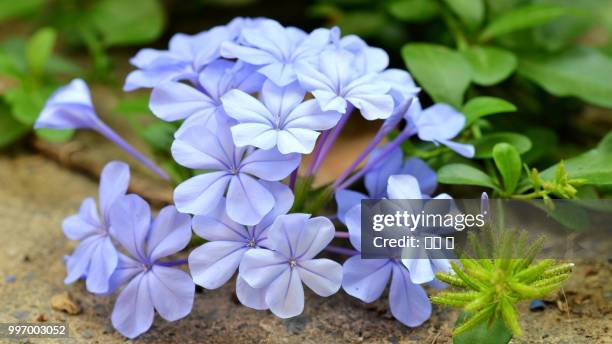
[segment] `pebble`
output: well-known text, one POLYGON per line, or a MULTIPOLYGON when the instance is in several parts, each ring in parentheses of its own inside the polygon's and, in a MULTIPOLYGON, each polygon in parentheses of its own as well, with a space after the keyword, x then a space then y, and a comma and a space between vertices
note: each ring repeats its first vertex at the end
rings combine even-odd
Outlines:
POLYGON ((81 307, 77 300, 75 300, 68 292, 64 292, 59 294, 52 296, 51 301, 51 307, 56 310, 65 312, 71 315, 79 314, 83 311, 81 307))
POLYGON ((15 282, 16 280, 16 276, 14 275, 9 275, 5 277, 5 282, 10 283, 15 282))
POLYGON ((92 338, 93 337, 93 333, 91 331, 87 330, 85 330, 84 332, 83 330, 82 336, 83 338, 88 339, 92 338))
POLYGON ((23 320, 29 316, 30 312, 26 310, 18 310, 13 313, 13 315, 14 317, 19 320, 23 320))
POLYGON ((530 309, 532 312, 543 311, 546 307, 543 301, 541 300, 533 300, 530 305, 530 309))

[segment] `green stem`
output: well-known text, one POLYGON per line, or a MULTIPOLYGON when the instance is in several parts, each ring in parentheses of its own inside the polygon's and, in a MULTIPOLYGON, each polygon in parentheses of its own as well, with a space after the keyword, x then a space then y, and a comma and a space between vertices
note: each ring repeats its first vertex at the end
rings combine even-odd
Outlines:
POLYGON ((453 36, 456 46, 459 51, 466 51, 469 46, 468 40, 459 23, 448 10, 445 4, 440 1, 438 1, 439 6, 441 10, 442 17, 446 25, 453 36))

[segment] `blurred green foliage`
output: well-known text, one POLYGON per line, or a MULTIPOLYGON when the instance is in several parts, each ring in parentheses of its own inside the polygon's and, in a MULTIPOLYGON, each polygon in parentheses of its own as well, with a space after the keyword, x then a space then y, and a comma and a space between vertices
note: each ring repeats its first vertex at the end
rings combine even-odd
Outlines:
MULTIPOLYGON (((109 47, 149 43, 157 39, 163 31, 165 20, 165 14, 159 0, 139 0, 134 2, 119 0, 78 1, 72 0, 22 0, 0 2, 0 24, 21 19, 31 24, 31 28, 40 27, 28 36, 16 35, 5 40, 0 45, 0 75, 6 84, 0 91, 0 130, 3 134, 0 140, 0 148, 8 145, 29 133, 46 100, 51 93, 68 78, 84 74, 80 64, 55 53, 59 45, 68 50, 86 48, 91 57, 92 65, 90 76, 94 78, 102 78, 109 72, 110 64, 106 51, 109 47)), ((73 130, 55 130, 43 129, 35 131, 38 136, 51 141, 64 141, 73 136, 73 130)))

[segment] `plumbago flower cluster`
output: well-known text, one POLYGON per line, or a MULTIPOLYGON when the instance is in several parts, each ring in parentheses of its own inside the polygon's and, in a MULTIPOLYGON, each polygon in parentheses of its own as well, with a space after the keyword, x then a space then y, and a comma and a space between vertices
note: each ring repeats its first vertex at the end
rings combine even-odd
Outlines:
MULTIPOLYGON (((451 140, 462 130, 466 118, 446 104, 436 104, 423 110, 417 97, 419 89, 405 70, 387 69, 388 57, 382 49, 371 47, 354 34, 342 37, 338 28, 321 28, 308 33, 294 27, 284 27, 275 20, 238 18, 229 23, 195 35, 177 34, 171 39, 168 50, 142 49, 130 62, 138 68, 127 76, 125 91, 151 87, 150 110, 163 121, 183 120, 170 151, 178 164, 202 172, 176 186, 173 205, 162 209, 154 220, 148 204, 137 195, 127 194, 129 170, 125 163, 109 162, 100 178, 99 207, 91 197, 84 201, 78 214, 67 218, 62 226, 67 237, 81 242, 66 260, 68 284, 83 278, 90 293, 109 294, 119 291, 111 318, 114 327, 127 337, 134 338, 151 328, 155 311, 168 322, 179 319, 191 312, 196 284, 208 289, 220 288, 236 275, 236 295, 243 305, 287 318, 304 312, 304 285, 322 297, 333 295, 342 287, 347 293, 368 303, 380 298, 390 278, 389 301, 392 316, 407 326, 419 326, 430 316, 431 306, 422 284, 435 282, 435 272, 447 272, 451 264, 444 260, 368 260, 360 258, 360 200, 366 198, 430 198, 436 187, 436 175, 424 162, 416 158, 405 160, 399 145, 412 136, 447 147, 461 155, 471 158, 475 148, 451 140), (314 176, 350 116, 360 116, 370 121, 380 120, 380 130, 358 158, 327 188, 336 194, 339 221, 347 226, 348 232, 336 231, 330 218, 301 213, 291 213, 298 168, 304 154, 312 154, 305 178, 314 176), (189 243, 192 231, 207 242, 191 251, 187 259, 166 259, 184 249, 189 243), (342 266, 333 260, 317 257, 324 250, 351 256, 342 266), (363 177, 368 195, 346 189, 363 177), (329 244, 334 238, 348 239, 355 250, 329 244), (381 145, 390 132, 399 128, 400 123, 406 123, 391 142, 381 145), (191 276, 179 267, 187 263, 191 276)), ((86 84, 78 79, 54 93, 38 120, 36 127, 94 129, 134 154, 132 149, 97 117, 86 84)), ((152 163, 138 155, 148 166, 152 163)))

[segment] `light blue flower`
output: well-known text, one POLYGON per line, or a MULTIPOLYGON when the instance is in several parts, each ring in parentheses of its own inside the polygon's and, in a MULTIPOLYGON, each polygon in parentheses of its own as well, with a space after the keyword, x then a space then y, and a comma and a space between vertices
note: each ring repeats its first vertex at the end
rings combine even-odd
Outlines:
MULTIPOLYGON (((193 227, 196 234, 209 242, 194 249, 189 256, 189 266, 194 282, 208 289, 215 289, 222 286, 234 275, 247 251, 258 248, 268 248, 268 230, 276 218, 287 213, 293 205, 293 195, 290 189, 284 184, 262 181, 275 198, 275 206, 258 224, 251 226, 245 226, 234 221, 227 216, 225 203, 221 201, 215 210, 207 215, 194 216, 193 227)), ((263 289, 258 290, 243 284, 242 278, 238 276, 236 291, 238 299, 246 306, 257 309, 267 309, 266 305, 260 302, 263 289)))
MULTIPOLYGON (((419 284, 433 281, 435 278, 435 272, 440 271, 447 272, 450 268, 450 263, 446 258, 431 257, 430 253, 435 252, 426 251, 423 247, 412 249, 411 254, 415 257, 423 257, 418 259, 403 259, 401 262, 407 267, 411 274, 411 282, 419 284)), ((415 200, 418 200, 430 197, 423 195, 418 180, 412 175, 404 174, 406 175, 393 175, 388 178, 387 187, 386 198, 390 199, 407 200, 412 200, 408 203, 414 209, 405 209, 413 213, 418 214, 424 209, 422 204, 416 204, 415 200)), ((344 221, 349 229, 350 235, 352 238, 361 228, 361 204, 357 201, 344 215, 344 221)), ((448 200, 452 198, 448 195, 443 193, 436 196, 432 199, 439 200, 448 200)), ((337 195, 337 202, 342 201, 348 203, 345 197, 339 200, 337 195)), ((414 235, 428 234, 422 231, 414 235)), ((348 204, 344 204, 342 208, 346 209, 348 204)), ((355 245, 355 241, 350 241, 355 245)), ((360 246, 355 246, 359 250, 360 246)))
POLYGON ((285 86, 297 80, 294 69, 295 63, 308 62, 314 59, 330 42, 330 34, 328 29, 317 29, 308 35, 298 28, 290 27, 284 27, 274 20, 263 20, 251 28, 246 28, 241 31, 241 42, 225 42, 221 47, 221 53, 223 57, 231 59, 235 58, 253 65, 259 66, 259 72, 279 86, 285 86))
POLYGON ((212 118, 223 120, 226 116, 221 103, 221 97, 231 90, 239 90, 249 93, 260 92, 264 77, 257 73, 254 66, 242 63, 219 59, 207 65, 199 75, 197 88, 177 81, 171 81, 163 82, 154 88, 151 95, 149 105, 152 112, 161 119, 167 121, 187 119, 182 127, 187 127, 196 122, 205 124, 212 118))
POLYGON ((377 73, 364 73, 353 67, 357 58, 354 54, 344 49, 331 49, 320 53, 317 63, 301 63, 296 66, 296 71, 300 84, 307 90, 311 92, 324 111, 336 111, 344 114, 347 110, 349 103, 360 110, 363 117, 369 120, 388 118, 392 113, 394 106, 393 98, 388 94, 390 86, 386 83, 380 81, 377 73))
POLYGON ((241 90, 232 90, 222 97, 223 106, 227 114, 239 122, 231 128, 234 141, 238 147, 249 145, 264 149, 271 149, 275 147, 283 154, 296 153, 308 154, 312 152, 320 130, 330 129, 337 124, 341 114, 334 111, 322 111, 316 101, 312 99, 304 101, 305 92, 296 82, 283 87, 277 86, 270 81, 266 81, 260 94, 260 101, 241 90))
POLYGON ((337 27, 335 27, 330 30, 330 35, 332 43, 331 49, 342 49, 348 51, 355 57, 352 67, 357 69, 362 73, 380 72, 387 68, 389 61, 388 54, 383 49, 369 46, 363 39, 356 35, 348 35, 341 37, 341 30, 337 27))
POLYGON ((127 254, 121 253, 117 269, 111 278, 114 286, 125 285, 117 297, 111 318, 113 326, 121 333, 129 338, 134 338, 148 330, 153 322, 155 309, 166 321, 175 321, 188 315, 192 309, 195 292, 195 285, 189 274, 161 260, 166 257, 174 254, 185 248, 191 239, 191 221, 188 215, 178 213, 174 206, 167 206, 160 211, 156 219, 152 221, 149 205, 137 195, 126 195, 115 204, 110 213, 112 221, 112 233, 127 254))
POLYGON ((129 73, 124 84, 124 91, 130 91, 140 88, 152 88, 165 81, 189 80, 196 84, 199 72, 207 65, 220 58, 220 49, 222 42, 240 40, 242 28, 252 27, 264 19, 255 19, 238 17, 226 25, 213 27, 209 30, 193 35, 189 35, 181 33, 175 35, 170 39, 168 50, 158 50, 149 48, 141 49, 129 62, 139 69, 129 73))
MULTIPOLYGON (((378 199, 387 197, 387 185, 390 176, 407 174, 415 177, 422 193, 418 198, 430 198, 437 186, 437 180, 435 172, 421 159, 414 157, 404 160, 403 154, 400 148, 396 148, 390 152, 386 158, 374 166, 365 174, 364 179, 367 195, 359 192, 345 189, 338 190, 335 195, 338 208, 337 216, 344 223, 346 213, 363 199, 378 199)), ((373 151, 367 166, 377 157, 384 148, 384 146, 373 151)))
POLYGON ((195 176, 178 185, 174 192, 174 201, 180 212, 204 216, 214 210, 226 194, 226 212, 232 220, 247 225, 256 225, 274 207, 275 201, 272 194, 260 180, 278 181, 288 176, 300 163, 300 154, 281 154, 277 149, 265 150, 248 147, 237 147, 233 142, 228 123, 215 123, 211 127, 196 125, 188 127, 174 142, 171 149, 173 157, 179 164, 192 169, 206 170, 206 173, 195 176))
POLYGON ((324 217, 310 218, 309 214, 291 214, 279 216, 268 231, 268 239, 267 246, 271 249, 253 249, 245 253, 239 268, 242 279, 252 288, 265 290, 263 294, 265 303, 274 314, 282 318, 294 317, 302 313, 304 306, 304 293, 302 282, 317 294, 324 297, 332 295, 340 289, 342 278, 342 267, 337 263, 328 259, 315 259, 314 257, 330 243, 334 236, 334 227, 330 220, 324 217))
POLYGON ((168 175, 153 162, 147 158, 135 149, 100 119, 96 113, 93 104, 88 86, 82 79, 74 79, 68 85, 61 87, 50 96, 34 125, 34 128, 65 129, 88 129, 96 131, 117 145, 152 170, 165 179, 169 179, 168 175))
POLYGON ((435 145, 442 144, 461 155, 465 157, 470 158, 474 156, 475 150, 473 145, 458 143, 450 140, 459 135, 465 124, 465 116, 449 105, 440 103, 433 105, 423 110, 419 100, 416 97, 412 104, 405 115, 407 125, 406 130, 416 133, 421 140, 433 142, 435 145))
POLYGON ((111 220, 109 216, 111 208, 117 200, 124 196, 127 190, 130 177, 129 166, 123 162, 113 161, 105 165, 101 173, 99 189, 99 210, 93 198, 86 198, 81 205, 78 214, 67 217, 63 222, 63 232, 69 239, 81 241, 72 254, 66 258, 67 275, 64 282, 70 284, 85 276, 87 290, 93 293, 105 293, 109 291, 110 278, 118 263, 118 253, 113 243, 110 231, 111 220))

